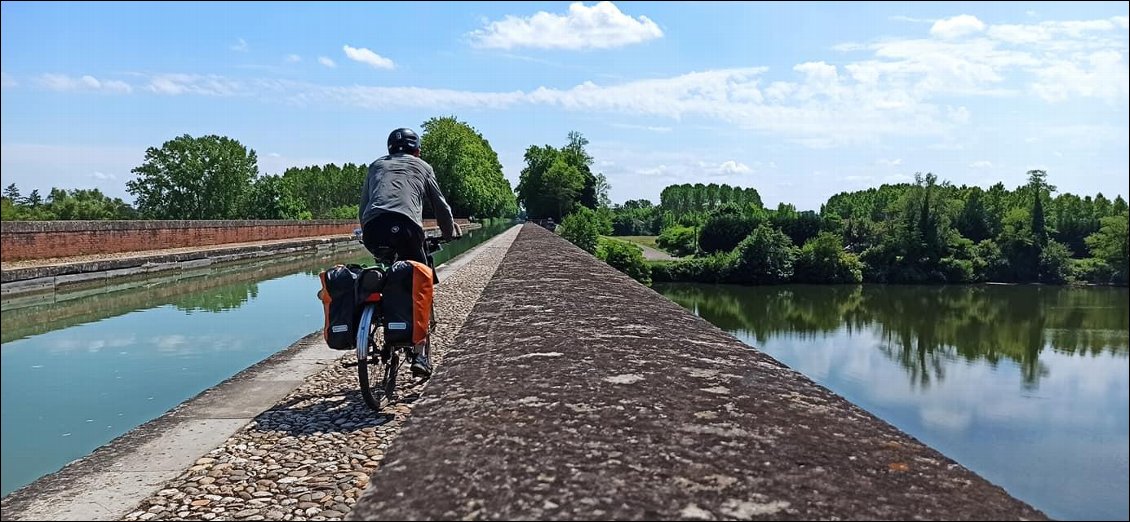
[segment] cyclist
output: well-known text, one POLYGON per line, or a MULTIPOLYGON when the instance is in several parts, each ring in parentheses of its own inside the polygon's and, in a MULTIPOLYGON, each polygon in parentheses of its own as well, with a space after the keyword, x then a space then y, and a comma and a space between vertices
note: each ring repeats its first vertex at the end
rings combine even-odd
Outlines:
MULTIPOLYGON (((370 164, 362 189, 359 213, 363 244, 375 257, 380 250, 391 248, 401 260, 413 260, 428 264, 422 215, 424 199, 430 203, 445 240, 460 236, 462 232, 454 221, 452 212, 437 183, 432 167, 420 157, 420 138, 412 129, 398 128, 390 133, 387 142, 388 155, 379 158, 370 164)), ((430 376, 431 368, 426 353, 416 353, 411 368, 413 374, 420 377, 430 376)))

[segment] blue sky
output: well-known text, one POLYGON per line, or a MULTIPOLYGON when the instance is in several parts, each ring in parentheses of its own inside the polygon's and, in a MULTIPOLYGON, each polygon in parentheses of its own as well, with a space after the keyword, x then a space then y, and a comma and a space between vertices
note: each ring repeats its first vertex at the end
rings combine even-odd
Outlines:
POLYGON ((916 172, 933 172, 954 184, 1018 186, 1030 168, 1043 168, 1060 191, 1128 195, 1128 3, 926 3, 912 2, 808 3, 493 2, 489 3, 2 3, 2 88, 0 127, 3 185, 16 183, 22 191, 94 187, 132 202, 124 186, 147 149, 182 134, 231 136, 257 152, 261 173, 279 174, 289 166, 371 161, 383 153, 386 134, 398 126, 416 127, 432 116, 455 115, 480 130, 499 154, 506 176, 516 185, 528 145, 563 144, 570 129, 585 134, 597 169, 609 177, 613 202, 645 197, 657 203, 661 188, 674 183, 712 182, 757 188, 768 206, 787 201, 814 210, 833 193, 910 180, 916 172))

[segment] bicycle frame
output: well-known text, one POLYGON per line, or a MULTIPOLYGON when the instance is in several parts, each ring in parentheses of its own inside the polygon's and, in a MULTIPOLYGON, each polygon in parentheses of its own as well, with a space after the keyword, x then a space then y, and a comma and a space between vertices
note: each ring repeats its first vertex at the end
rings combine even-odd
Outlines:
MULTIPOLYGON (((390 345, 386 342, 376 342, 375 338, 378 333, 383 340, 385 327, 379 308, 382 292, 373 290, 364 300, 355 343, 359 382, 365 403, 378 412, 381 408, 381 398, 375 395, 370 384, 369 366, 372 365, 379 374, 381 393, 390 403, 395 401, 396 375, 401 363, 400 352, 405 352, 405 361, 411 354, 412 345, 390 345)), ((375 265, 364 269, 369 270, 375 268, 386 274, 399 257, 394 254, 383 258, 374 256, 375 265)), ((426 241, 428 266, 434 271, 434 261, 431 254, 442 249, 439 240, 427 237, 426 241)), ((426 355, 430 356, 430 342, 436 323, 433 300, 432 307, 432 315, 423 348, 426 355)))

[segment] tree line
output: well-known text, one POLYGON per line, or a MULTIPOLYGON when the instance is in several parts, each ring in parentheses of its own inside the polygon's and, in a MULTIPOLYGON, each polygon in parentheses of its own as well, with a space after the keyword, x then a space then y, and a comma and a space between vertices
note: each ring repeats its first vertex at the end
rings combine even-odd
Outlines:
POLYGON ((650 263, 650 280, 749 284, 810 283, 953 283, 996 282, 1061 284, 1071 282, 1127 285, 1129 269, 1127 202, 1119 195, 1113 201, 1100 194, 1093 197, 1065 193, 1056 195, 1043 170, 1031 170, 1026 184, 1009 191, 1001 182, 986 189, 975 186, 955 186, 930 173, 917 175, 913 183, 891 184, 832 196, 818 211, 799 211, 791 204, 781 203, 774 209, 764 207, 756 189, 699 183, 667 186, 662 192, 659 206, 642 199, 584 212, 562 234, 595 254, 599 235, 657 235, 657 244, 681 260, 650 263))
MULTIPOLYGON (((215 135, 196 137, 186 134, 147 149, 143 163, 130 171, 136 176, 126 183, 126 191, 136 198, 133 206, 117 198, 109 198, 96 189, 63 190, 54 187, 46 199, 36 191, 23 197, 15 183, 6 187, 1 201, 3 220, 140 219, 194 220, 199 219, 356 219, 367 165, 350 163, 287 168, 282 174, 260 174, 256 152, 232 138, 215 135)), ((482 135, 468 124, 452 116, 431 118, 422 124, 422 158, 433 166, 439 184, 456 217, 493 218, 514 216, 517 212, 516 197, 504 175, 496 154, 482 135)))

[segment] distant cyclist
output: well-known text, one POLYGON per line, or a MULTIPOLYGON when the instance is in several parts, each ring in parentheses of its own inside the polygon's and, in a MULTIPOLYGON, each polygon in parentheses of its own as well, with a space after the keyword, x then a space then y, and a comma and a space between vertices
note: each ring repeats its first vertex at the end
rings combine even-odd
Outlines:
MULTIPOLYGON (((422 214, 425 197, 430 204, 445 240, 460 236, 462 231, 454 221, 451 209, 438 186, 433 169, 429 164, 420 158, 420 138, 412 129, 400 128, 391 132, 387 141, 388 155, 379 158, 370 164, 362 189, 359 213, 363 244, 375 256, 381 249, 390 248, 402 259, 428 263, 422 214)), ((420 353, 415 355, 411 368, 414 375, 427 377, 431 372, 431 367, 426 354, 420 353)))

